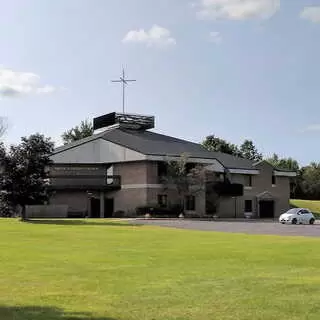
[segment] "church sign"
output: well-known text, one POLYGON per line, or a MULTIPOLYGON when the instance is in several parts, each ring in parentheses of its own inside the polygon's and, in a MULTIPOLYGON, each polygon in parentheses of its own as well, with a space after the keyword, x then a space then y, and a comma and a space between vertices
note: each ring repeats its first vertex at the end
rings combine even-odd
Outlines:
POLYGON ((106 169, 105 167, 97 166, 78 166, 74 165, 76 166, 53 166, 50 171, 50 175, 53 176, 101 176, 105 176, 106 174, 106 169))

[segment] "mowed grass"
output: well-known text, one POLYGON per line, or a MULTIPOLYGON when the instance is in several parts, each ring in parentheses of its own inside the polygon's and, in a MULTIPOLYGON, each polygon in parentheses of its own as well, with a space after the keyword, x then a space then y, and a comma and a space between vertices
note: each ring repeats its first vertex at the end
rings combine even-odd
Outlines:
POLYGON ((295 207, 304 208, 308 209, 313 212, 316 216, 320 218, 320 201, 304 200, 290 200, 290 204, 295 207))
POLYGON ((320 320, 320 239, 314 238, 263 236, 191 231, 142 226, 132 226, 116 222, 83 220, 75 221, 47 221, 28 223, 5 219, 0 221, 0 320, 74 320, 78 319, 93 320, 148 320, 229 319, 236 320, 261 319, 320 320))

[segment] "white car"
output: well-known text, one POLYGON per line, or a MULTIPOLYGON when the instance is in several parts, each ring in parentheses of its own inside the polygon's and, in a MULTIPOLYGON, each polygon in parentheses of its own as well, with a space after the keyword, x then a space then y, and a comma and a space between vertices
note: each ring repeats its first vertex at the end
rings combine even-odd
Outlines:
POLYGON ((315 222, 315 218, 311 211, 307 209, 299 208, 295 208, 289 210, 285 213, 280 216, 279 218, 279 222, 283 224, 289 223, 292 224, 309 224, 313 225, 315 222))

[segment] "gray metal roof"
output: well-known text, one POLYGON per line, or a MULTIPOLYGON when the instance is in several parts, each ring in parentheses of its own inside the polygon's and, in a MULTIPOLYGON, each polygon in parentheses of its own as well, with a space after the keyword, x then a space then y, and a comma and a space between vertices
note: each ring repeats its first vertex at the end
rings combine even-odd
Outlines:
POLYGON ((141 153, 146 155, 163 156, 179 156, 185 152, 191 158, 216 159, 225 167, 231 169, 238 169, 255 170, 253 161, 218 152, 211 152, 206 150, 202 145, 149 131, 141 131, 127 130, 116 128, 117 129, 108 130, 99 134, 86 138, 68 145, 55 149, 54 154, 59 153, 85 143, 98 139, 103 139, 141 153))

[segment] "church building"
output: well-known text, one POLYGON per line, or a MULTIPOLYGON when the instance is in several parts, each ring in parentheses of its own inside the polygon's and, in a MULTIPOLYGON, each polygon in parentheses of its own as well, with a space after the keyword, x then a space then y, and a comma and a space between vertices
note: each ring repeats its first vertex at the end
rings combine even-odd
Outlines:
MULTIPOLYGON (((220 217, 231 218, 243 218, 246 213, 250 213, 257 218, 274 218, 278 216, 289 208, 290 180, 297 173, 280 170, 263 161, 258 163, 226 154, 207 151, 202 145, 153 132, 155 120, 153 116, 147 116, 114 112, 94 119, 94 134, 89 137, 55 149, 51 157, 54 163, 50 172, 53 194, 50 204, 67 206, 67 217, 113 217, 115 212, 121 212, 126 216, 134 216, 137 207, 148 206, 169 206, 177 203, 179 198, 175 187, 165 188, 161 180, 167 160, 178 160, 182 154, 187 154, 187 160, 190 164, 203 166, 217 181, 224 182, 227 173, 231 184, 242 186, 241 194, 220 194, 215 214, 220 217)), ((185 212, 193 216, 204 217, 209 214, 208 201, 209 193, 205 191, 195 195, 188 195, 185 204, 185 212)))

